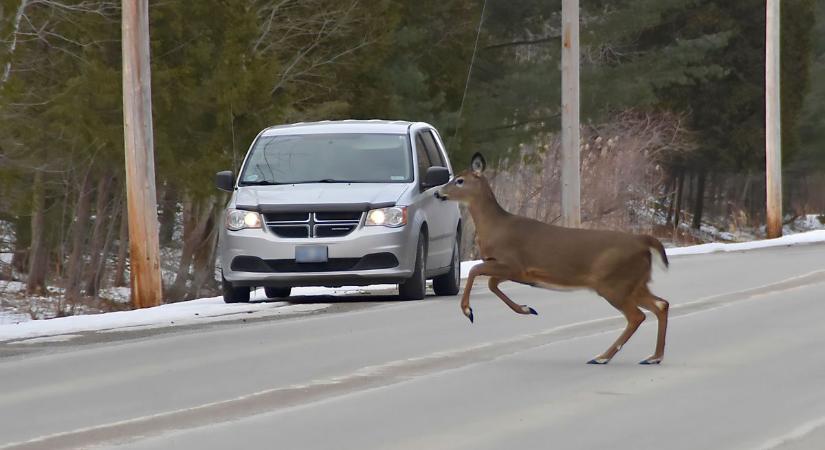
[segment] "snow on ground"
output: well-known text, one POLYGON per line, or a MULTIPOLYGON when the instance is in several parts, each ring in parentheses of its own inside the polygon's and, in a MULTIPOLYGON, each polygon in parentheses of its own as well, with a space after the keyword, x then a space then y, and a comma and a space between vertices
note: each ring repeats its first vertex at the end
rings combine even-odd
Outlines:
POLYGON ((805 244, 825 242, 825 230, 816 230, 803 233, 794 234, 783 236, 779 238, 737 243, 711 243, 692 246, 667 249, 667 255, 687 255, 707 253, 739 251, 775 247, 805 244))
MULTIPOLYGON (((182 302, 166 304, 156 307, 137 310, 73 316, 42 320, 29 320, 21 315, 19 322, 9 323, 14 319, 7 316, 4 322, 0 322, 0 342, 12 340, 20 344, 71 340, 77 333, 94 331, 99 332, 132 330, 197 324, 229 320, 248 319, 311 312, 327 308, 332 305, 327 303, 309 304, 291 304, 287 302, 268 302, 261 288, 252 294, 250 303, 226 304, 221 297, 205 298, 182 302)), ((379 292, 395 289, 396 285, 377 285, 366 287, 319 288, 307 287, 294 288, 292 292, 293 296, 346 295, 379 292)))
MULTIPOLYGON (((244 318, 257 318, 314 311, 327 308, 330 304, 300 304, 292 305, 286 302, 254 302, 246 304, 226 304, 221 297, 212 297, 183 302, 166 304, 156 307, 137 310, 73 316, 43 320, 33 320, 11 324, 0 325, 0 342, 11 340, 36 338, 94 331, 113 331, 187 325, 244 318)), ((29 339, 28 343, 38 342, 29 339)))

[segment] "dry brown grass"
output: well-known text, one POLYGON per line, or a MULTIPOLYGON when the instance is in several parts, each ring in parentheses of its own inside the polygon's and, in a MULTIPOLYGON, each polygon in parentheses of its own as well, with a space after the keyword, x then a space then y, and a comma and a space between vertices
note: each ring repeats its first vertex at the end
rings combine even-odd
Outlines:
MULTIPOLYGON (((584 127, 582 131, 581 166, 582 226, 586 228, 613 229, 642 233, 654 232, 654 222, 647 212, 653 212, 653 200, 662 193, 665 171, 660 162, 667 156, 691 150, 690 137, 682 125, 682 117, 669 114, 648 114, 628 112, 618 115, 606 125, 584 127)), ((560 219, 560 134, 551 134, 529 145, 524 145, 510 157, 502 160, 487 173, 499 203, 509 212, 554 224, 560 219)), ((465 259, 477 257, 472 220, 465 211, 464 234, 462 241, 465 259)))

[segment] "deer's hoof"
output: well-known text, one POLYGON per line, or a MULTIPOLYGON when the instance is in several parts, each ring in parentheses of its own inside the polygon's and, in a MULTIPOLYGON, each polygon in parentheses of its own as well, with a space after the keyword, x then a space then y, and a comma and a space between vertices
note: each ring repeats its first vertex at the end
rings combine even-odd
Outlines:
POLYGON ((652 358, 652 357, 644 360, 639 363, 639 364, 644 365, 659 365, 661 362, 661 358, 652 358))
POLYGON ((472 308, 468 307, 463 310, 465 315, 470 321, 472 324, 474 321, 474 317, 473 313, 472 308))
POLYGON ((607 358, 599 358, 597 357, 587 362, 587 364, 602 365, 606 365, 611 360, 607 358))
POLYGON ((527 307, 529 314, 536 315, 538 315, 537 311, 531 307, 527 307))

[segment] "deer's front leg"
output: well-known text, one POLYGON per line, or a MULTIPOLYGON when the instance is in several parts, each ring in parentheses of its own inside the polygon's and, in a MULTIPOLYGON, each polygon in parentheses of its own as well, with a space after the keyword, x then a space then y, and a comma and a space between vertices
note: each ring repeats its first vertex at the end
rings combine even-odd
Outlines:
POLYGON ((461 309, 463 314, 473 323, 474 318, 472 309, 469 303, 469 297, 475 278, 480 275, 485 275, 500 278, 508 279, 511 271, 505 266, 494 261, 483 261, 483 262, 471 268, 467 280, 461 301, 461 309))
POLYGON ((526 305, 519 305, 514 302, 505 294, 500 290, 499 286, 503 279, 495 277, 490 277, 488 286, 491 292, 498 296, 501 300, 515 312, 519 314, 527 314, 538 315, 535 309, 526 305))

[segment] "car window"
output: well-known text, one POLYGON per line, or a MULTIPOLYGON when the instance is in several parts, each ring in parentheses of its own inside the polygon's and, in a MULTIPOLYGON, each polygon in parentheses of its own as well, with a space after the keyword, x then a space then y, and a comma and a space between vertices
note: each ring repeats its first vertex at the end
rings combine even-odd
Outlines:
POLYGON ((445 167, 447 166, 444 160, 433 135, 431 131, 427 130, 421 132, 425 146, 431 162, 433 166, 434 165, 445 167))
POLYGON ((418 162, 419 177, 422 181, 428 169, 432 164, 427 151, 426 146, 422 137, 421 133, 416 134, 416 151, 418 162))
POLYGON ((240 178, 240 185, 273 184, 356 182, 368 183, 403 182, 412 182, 412 161, 407 134, 374 134, 352 133, 345 134, 283 135, 263 136, 258 139, 247 160, 240 178))

